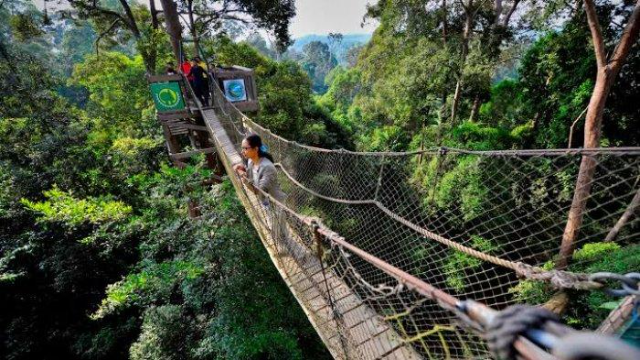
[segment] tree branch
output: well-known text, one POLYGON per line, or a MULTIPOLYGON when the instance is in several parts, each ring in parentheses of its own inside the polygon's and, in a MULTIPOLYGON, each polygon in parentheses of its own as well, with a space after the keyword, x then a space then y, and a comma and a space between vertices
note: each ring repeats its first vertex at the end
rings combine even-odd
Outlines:
POLYGON ((597 64, 598 68, 601 69, 605 67, 607 63, 606 58, 604 42, 603 37, 597 15, 594 2, 593 0, 584 0, 586 15, 587 13, 588 24, 591 32, 597 64))
POLYGON ((568 140, 568 148, 571 148, 572 145, 574 128, 578 122, 586 113, 588 109, 588 105, 579 115, 573 122, 570 128, 568 140))
POLYGON ((520 2, 520 0, 514 0, 514 1, 509 11, 503 20, 503 22, 502 26, 506 28, 508 25, 513 14, 515 13, 516 9, 520 2))
POLYGON ((621 37, 620 41, 616 47, 612 58, 609 63, 613 73, 617 73, 620 69, 632 46, 638 38, 640 30, 640 0, 637 0, 634 10, 629 19, 621 37))
POLYGON ((114 18, 116 18, 123 22, 124 24, 128 24, 126 19, 119 13, 115 11, 104 8, 97 6, 95 0, 91 6, 81 1, 75 0, 67 0, 73 7, 78 8, 84 10, 88 12, 97 13, 114 18))
POLYGON ((468 13, 469 10, 466 5, 464 1, 462 0, 457 0, 457 1, 462 7, 465 13, 468 13))
POLYGON ((229 15, 224 15, 220 18, 226 20, 233 20, 241 22, 245 24, 251 24, 251 22, 245 19, 240 18, 235 16, 229 15))
POLYGON ((502 14, 503 7, 502 0, 495 0, 494 3, 495 18, 494 23, 499 23, 500 18, 502 14))
POLYGON ((617 237, 620 231, 627 223, 629 221, 640 206, 640 188, 638 190, 627 207, 623 214, 609 232, 606 237, 604 241, 606 242, 610 242, 614 241, 617 237))
POLYGON ((121 21, 118 17, 118 19, 115 19, 109 27, 108 29, 101 33, 99 35, 95 41, 94 44, 96 52, 96 56, 100 55, 99 54, 99 43, 101 39, 114 29, 114 27, 121 21))
POLYGON ((159 27, 158 12, 155 5, 155 0, 149 0, 149 5, 152 21, 152 28, 154 29, 158 29, 159 27))
POLYGON ((122 6, 128 19, 129 19, 128 24, 135 37, 138 38, 140 37, 140 33, 138 28, 134 17, 130 7, 126 0, 120 0, 120 3, 122 6))

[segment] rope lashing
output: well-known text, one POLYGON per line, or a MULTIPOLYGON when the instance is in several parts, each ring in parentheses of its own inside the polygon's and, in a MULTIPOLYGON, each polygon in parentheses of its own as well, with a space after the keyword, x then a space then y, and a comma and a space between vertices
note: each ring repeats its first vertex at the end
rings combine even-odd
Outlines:
POLYGON ((555 287, 561 289, 591 290, 603 288, 603 284, 590 278, 589 274, 572 272, 563 270, 547 270, 519 262, 517 262, 515 270, 517 274, 527 279, 547 282, 551 284, 555 287))

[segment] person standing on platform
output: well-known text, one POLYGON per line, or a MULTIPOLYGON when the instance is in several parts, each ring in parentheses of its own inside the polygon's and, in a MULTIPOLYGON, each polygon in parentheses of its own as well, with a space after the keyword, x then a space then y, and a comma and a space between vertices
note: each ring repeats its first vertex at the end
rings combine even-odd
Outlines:
POLYGON ((194 57, 191 62, 191 66, 188 78, 190 77, 194 79, 191 82, 192 87, 196 96, 203 106, 208 106, 208 88, 206 84, 205 74, 205 70, 200 66, 194 57))
POLYGON ((208 65, 199 57, 194 57, 194 58, 199 66, 204 70, 204 88, 203 93, 206 103, 210 103, 209 102, 210 97, 209 86, 208 65))

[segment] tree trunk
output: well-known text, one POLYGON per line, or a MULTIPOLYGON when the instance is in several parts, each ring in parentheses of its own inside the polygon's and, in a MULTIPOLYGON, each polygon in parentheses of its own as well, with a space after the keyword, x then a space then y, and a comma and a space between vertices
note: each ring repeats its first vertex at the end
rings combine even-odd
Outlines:
POLYGON ((459 78, 456 84, 453 100, 451 112, 451 121, 452 125, 454 125, 457 114, 457 110, 460 102, 462 88, 461 79, 459 78))
POLYGON ((193 0, 189 0, 187 3, 187 8, 189 24, 189 29, 191 34, 194 47, 193 52, 193 57, 199 57, 199 38, 193 11, 193 0))
POLYGON ((606 237, 604 241, 606 242, 610 242, 614 241, 617 237, 620 231, 629 220, 633 216, 635 212, 640 206, 640 188, 633 198, 623 214, 613 227, 609 232, 606 237))
POLYGON ((469 122, 476 122, 480 107, 481 104, 479 95, 476 95, 473 103, 469 119, 469 122))
MULTIPOLYGON (((637 39, 640 31, 640 0, 638 0, 625 28, 620 41, 615 50, 611 60, 607 62, 603 39, 593 0, 584 0, 585 8, 592 37, 598 68, 595 86, 590 100, 585 122, 584 148, 594 148, 599 146, 601 134, 602 119, 607 98, 613 84, 628 54, 631 47, 637 39)), ((574 194, 562 240, 557 268, 562 269, 566 268, 575 246, 575 242, 579 233, 590 192, 597 163, 595 158, 591 155, 584 155, 580 167, 574 194)))
POLYGON ((466 17, 465 18, 465 25, 463 35, 461 59, 460 68, 453 100, 451 114, 451 120, 452 124, 455 124, 462 91, 462 74, 468 53, 468 49, 471 31, 475 14, 475 11, 472 9, 474 1, 470 0, 465 8, 466 17))
POLYGON ((495 15, 494 24, 495 24, 499 23, 503 8, 502 4, 502 0, 495 0, 494 3, 494 7, 495 15))
POLYGON ((447 44, 448 30, 448 13, 447 4, 446 0, 442 0, 442 3, 441 8, 443 13, 442 28, 442 32, 443 44, 445 45, 447 44))
POLYGON ((441 105, 439 111, 439 120, 440 124, 444 123, 447 116, 446 112, 447 108, 447 103, 446 105, 447 100, 447 96, 446 92, 443 91, 441 98, 441 105))
POLYGON ((179 16, 177 11, 177 7, 176 3, 172 0, 160 0, 163 8, 167 31, 168 35, 169 35, 173 51, 179 65, 182 61, 180 54, 181 55, 182 28, 179 20, 179 16))
POLYGON ((152 27, 154 30, 159 28, 158 12, 155 5, 155 0, 149 0, 149 6, 151 15, 152 23, 152 27))
POLYGON ((126 15, 127 24, 133 34, 135 38, 140 38, 140 33, 138 28, 132 11, 129 5, 126 0, 120 0, 121 5, 126 15))
POLYGON ((194 31, 192 35, 193 37, 194 51, 194 55, 200 57, 199 48, 200 50, 200 45, 199 38, 197 32, 194 31))

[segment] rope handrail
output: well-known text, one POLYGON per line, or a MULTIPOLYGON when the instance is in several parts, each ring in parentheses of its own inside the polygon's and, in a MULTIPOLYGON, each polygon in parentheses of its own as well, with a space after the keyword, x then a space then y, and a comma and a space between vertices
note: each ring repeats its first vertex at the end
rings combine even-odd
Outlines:
MULTIPOLYGON (((442 146, 423 150, 405 151, 355 151, 344 149, 328 149, 299 143, 285 138, 274 133, 270 130, 258 124, 242 113, 243 120, 249 123, 248 128, 257 128, 269 134, 279 141, 301 148, 316 152, 327 153, 340 153, 365 156, 396 156, 398 157, 420 155, 438 155, 443 151, 460 154, 484 156, 554 156, 577 155, 618 154, 621 155, 640 155, 640 147, 632 147, 570 148, 548 149, 523 149, 501 150, 469 150, 442 146)), ((236 111, 240 112, 236 107, 236 111)))

